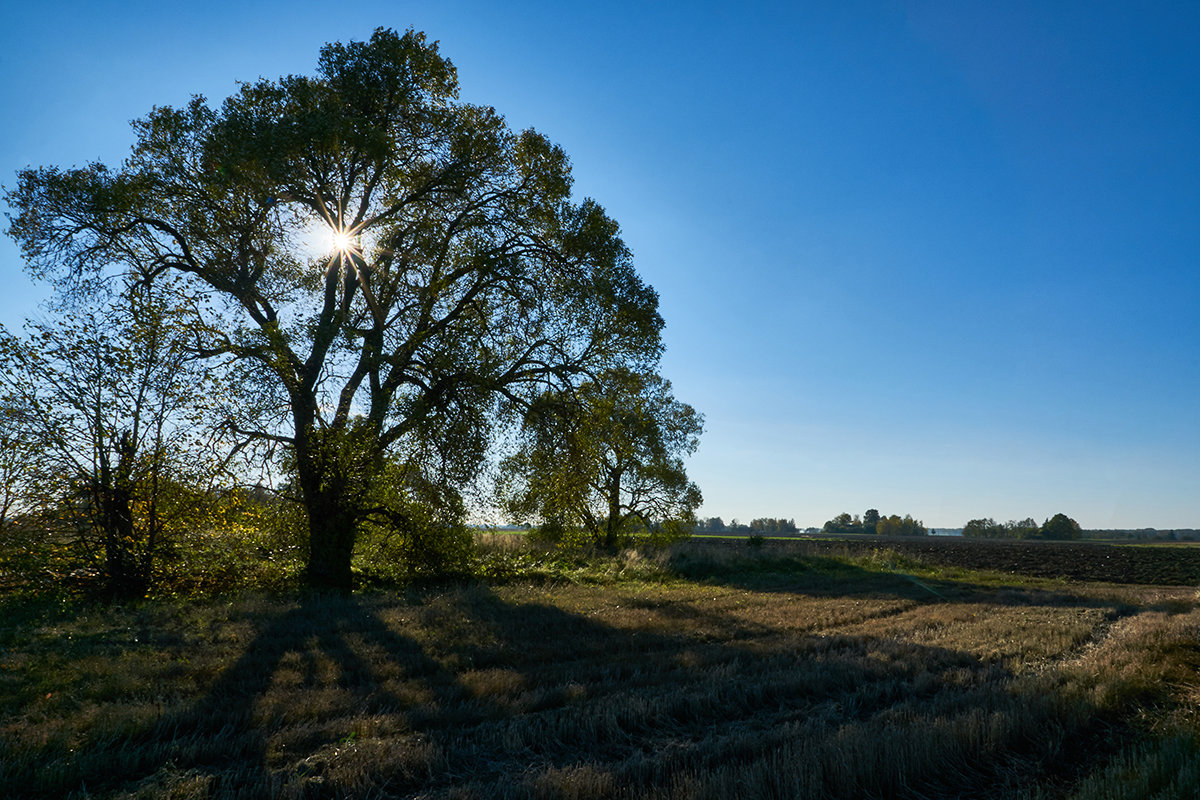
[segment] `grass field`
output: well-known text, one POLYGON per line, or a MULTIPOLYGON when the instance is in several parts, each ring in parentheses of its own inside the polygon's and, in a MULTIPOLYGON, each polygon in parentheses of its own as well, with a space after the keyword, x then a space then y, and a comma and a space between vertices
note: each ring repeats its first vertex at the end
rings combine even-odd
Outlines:
POLYGON ((1069 798, 1073 800, 1197 797, 1199 792, 1200 606, 1195 588, 1058 581, 937 566, 891 549, 841 556, 794 545, 695 544, 548 569, 518 548, 497 554, 498 582, 328 597, 251 595, 201 601, 152 601, 124 608, 8 604, 0 638, 0 797, 194 798, 225 797, 622 798, 1069 798))

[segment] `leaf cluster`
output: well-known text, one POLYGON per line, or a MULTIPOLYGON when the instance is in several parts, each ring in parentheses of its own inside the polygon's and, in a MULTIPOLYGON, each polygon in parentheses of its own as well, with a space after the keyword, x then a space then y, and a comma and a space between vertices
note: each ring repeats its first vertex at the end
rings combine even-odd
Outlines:
POLYGON ((704 418, 690 406, 674 399, 669 382, 656 375, 619 368, 606 371, 572 393, 545 394, 526 416, 519 449, 501 464, 507 511, 517 520, 537 520, 544 537, 569 540, 576 531, 592 544, 614 547, 635 532, 657 533, 675 537, 691 532, 694 511, 701 503, 701 492, 687 477, 682 458, 696 451, 704 418))

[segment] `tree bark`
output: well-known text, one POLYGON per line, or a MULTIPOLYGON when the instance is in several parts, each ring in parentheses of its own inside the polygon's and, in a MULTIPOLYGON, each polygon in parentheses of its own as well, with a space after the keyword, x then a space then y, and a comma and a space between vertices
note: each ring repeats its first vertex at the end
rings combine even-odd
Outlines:
POLYGON ((353 589, 351 563, 357 530, 357 514, 347 506, 345 499, 334 492, 317 490, 313 492, 305 492, 304 499, 308 515, 309 529, 309 552, 304 581, 311 588, 344 592, 353 589))
POLYGON ((114 597, 131 599, 143 597, 149 587, 150 554, 138 554, 136 544, 136 534, 132 518, 132 497, 128 489, 123 487, 104 487, 101 491, 103 495, 103 512, 101 517, 104 528, 105 559, 104 576, 107 592, 114 597))
POLYGON ((309 552, 304 581, 310 588, 349 592, 353 587, 351 563, 359 525, 362 519, 364 499, 370 492, 373 482, 379 480, 381 456, 378 451, 376 440, 352 429, 343 428, 316 432, 310 429, 296 439, 296 472, 308 518, 309 532, 309 552))
POLYGON ((614 471, 609 475, 608 496, 608 515, 604 545, 608 551, 615 552, 618 544, 618 530, 621 516, 620 489, 622 476, 620 471, 614 471))

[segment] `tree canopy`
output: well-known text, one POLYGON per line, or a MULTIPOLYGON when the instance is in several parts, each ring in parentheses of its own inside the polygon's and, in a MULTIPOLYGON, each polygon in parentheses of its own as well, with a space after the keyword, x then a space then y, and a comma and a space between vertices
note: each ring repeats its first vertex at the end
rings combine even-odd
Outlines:
POLYGON ((914 520, 908 513, 902 518, 894 514, 886 517, 881 516, 875 525, 875 532, 882 536, 923 536, 928 535, 928 530, 920 520, 914 520))
POLYGON ((1068 540, 1081 538, 1082 534, 1081 526, 1073 519, 1062 513, 1058 513, 1045 521, 1040 530, 1041 538, 1050 539, 1061 539, 1068 540))
POLYGON ((296 493, 308 514, 308 583, 344 589, 352 583, 350 561, 359 528, 372 518, 405 518, 416 502, 403 481, 387 498, 362 488, 395 469, 419 474, 426 493, 449 501, 478 475, 498 430, 548 393, 569 393, 617 365, 644 373, 655 366, 661 347, 657 295, 637 274, 615 223, 593 200, 574 201, 567 154, 536 131, 512 132, 493 108, 459 102, 456 69, 423 34, 378 29, 367 42, 333 43, 322 48, 315 75, 249 82, 216 108, 197 95, 183 108, 159 107, 134 124, 136 143, 123 165, 25 169, 6 199, 16 211, 8 232, 19 242, 30 271, 76 293, 110 280, 153 283, 173 274, 183 280, 178 310, 186 315, 194 353, 235 370, 241 393, 223 422, 246 445, 285 448, 296 493), (324 239, 324 252, 314 253, 310 242, 324 239))
POLYGON ((681 458, 695 451, 702 428, 702 418, 694 409, 672 397, 670 383, 659 377, 619 368, 606 371, 571 394, 555 393, 545 395, 527 414, 521 448, 504 462, 506 502, 510 512, 519 518, 534 518, 554 536, 577 528, 585 531, 594 544, 613 549, 633 530, 689 532, 694 524, 693 512, 701 503, 701 492, 687 477, 681 458))

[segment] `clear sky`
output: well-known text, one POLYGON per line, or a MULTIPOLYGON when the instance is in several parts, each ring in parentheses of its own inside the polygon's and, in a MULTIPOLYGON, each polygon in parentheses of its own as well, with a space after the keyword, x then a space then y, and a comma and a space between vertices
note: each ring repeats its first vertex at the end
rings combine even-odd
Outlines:
MULTIPOLYGON (((706 415, 706 434, 688 469, 705 494, 704 517, 792 517, 802 526, 873 507, 948 528, 985 515, 1001 520, 1067 513, 1086 527, 1200 527, 1200 5, 1184 2, 746 2, 325 2, 102 2, 6 4, 0 32, 0 183, 10 186, 22 166, 120 162, 133 141, 128 121, 201 92, 217 103, 241 81, 312 71, 323 42, 367 38, 376 26, 423 29, 457 65, 464 100, 494 105, 515 128, 535 127, 563 146, 573 161, 578 193, 596 198, 621 225, 641 273, 660 293, 668 346, 662 369, 678 396, 706 415)), ((0 321, 14 327, 35 308, 41 291, 24 275, 15 246, 0 242, 0 321)))

